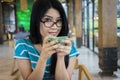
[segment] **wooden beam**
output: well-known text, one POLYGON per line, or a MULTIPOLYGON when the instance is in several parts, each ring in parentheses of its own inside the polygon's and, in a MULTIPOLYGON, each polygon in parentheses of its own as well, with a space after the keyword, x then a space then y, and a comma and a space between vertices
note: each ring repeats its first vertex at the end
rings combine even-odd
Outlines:
POLYGON ((74 0, 75 2, 75 14, 76 28, 76 35, 77 39, 76 37, 77 46, 78 48, 82 46, 82 0, 74 0))
POLYGON ((13 2, 15 0, 3 0, 3 2, 13 2))
POLYGON ((69 26, 71 31, 73 32, 73 0, 69 0, 68 7, 68 20, 69 26))
POLYGON ((3 18, 2 13, 2 4, 0 2, 0 44, 3 44, 3 21, 2 16, 3 18))
POLYGON ((98 26, 99 32, 98 40, 99 54, 99 67, 102 69, 103 73, 109 74, 112 75, 114 70, 115 72, 117 69, 117 32, 116 30, 117 20, 116 16, 117 12, 116 6, 117 4, 117 0, 99 0, 98 4, 98 8, 99 22, 99 28, 98 26))
POLYGON ((118 0, 100 0, 99 3, 100 7, 99 5, 99 47, 113 47, 117 46, 117 38, 116 31, 117 21, 116 14, 117 16, 116 1, 118 0))

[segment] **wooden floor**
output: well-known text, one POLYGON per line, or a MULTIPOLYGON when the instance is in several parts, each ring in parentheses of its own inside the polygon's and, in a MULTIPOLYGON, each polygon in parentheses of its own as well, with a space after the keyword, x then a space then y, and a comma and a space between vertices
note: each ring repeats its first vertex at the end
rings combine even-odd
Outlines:
MULTIPOLYGON (((94 80, 120 80, 120 69, 118 69, 117 72, 116 70, 112 76, 107 76, 98 74, 101 72, 101 69, 100 69, 98 64, 99 60, 98 55, 94 53, 90 50, 84 47, 82 47, 78 50, 80 50, 80 56, 78 56, 79 65, 80 64, 84 64, 92 75, 94 80)), ((118 63, 120 66, 120 59, 119 57, 118 63)), ((76 73, 75 71, 76 75, 74 76, 77 76, 77 71, 76 73)), ((75 80, 79 80, 77 79, 72 79, 75 80)), ((85 80, 87 80, 86 78, 85 80)))
POLYGON ((11 76, 11 73, 13 61, 13 48, 8 47, 8 45, 6 42, 4 45, 0 45, 0 80, 11 80, 16 76, 11 76))
MULTIPOLYGON (((98 62, 98 56, 86 48, 83 47, 79 49, 80 51, 80 56, 78 56, 79 65, 80 64, 84 64, 92 75, 94 80, 120 80, 120 69, 117 69, 119 70, 113 73, 116 75, 110 76, 100 76, 99 73, 101 70, 99 69, 98 62)), ((12 79, 16 76, 11 76, 11 72, 13 63, 13 48, 9 47, 7 41, 4 45, 0 45, 0 80, 14 80, 12 79)), ((74 70, 74 74, 72 78, 72 80, 78 80, 78 70, 74 70)), ((120 63, 119 61, 118 63, 120 63)), ((85 80, 87 80, 86 78, 85 80)))

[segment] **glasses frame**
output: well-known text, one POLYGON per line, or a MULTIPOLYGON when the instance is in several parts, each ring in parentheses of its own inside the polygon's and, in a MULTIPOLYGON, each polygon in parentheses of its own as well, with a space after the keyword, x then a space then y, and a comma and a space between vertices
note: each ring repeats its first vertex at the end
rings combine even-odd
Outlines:
POLYGON ((51 26, 46 26, 45 22, 46 23, 48 21, 46 21, 41 20, 42 23, 44 23, 45 26, 49 28, 52 27, 53 27, 54 23, 57 27, 57 28, 61 28, 63 26, 58 26, 57 24, 57 20, 56 22, 52 21, 50 22, 53 22, 51 26))

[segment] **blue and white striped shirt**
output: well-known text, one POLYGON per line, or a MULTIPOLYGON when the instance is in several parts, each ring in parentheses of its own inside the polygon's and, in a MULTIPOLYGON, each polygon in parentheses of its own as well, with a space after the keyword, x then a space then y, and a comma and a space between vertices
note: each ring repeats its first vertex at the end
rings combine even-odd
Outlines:
MULTIPOLYGON (((14 58, 23 59, 29 59, 31 63, 32 69, 34 70, 39 59, 40 53, 38 51, 30 41, 25 39, 20 39, 16 41, 15 47, 14 50, 15 48, 14 53, 14 58)), ((71 51, 69 55, 70 58, 76 56, 80 55, 79 54, 79 51, 77 50, 75 42, 72 42, 72 46, 71 51)), ((50 76, 50 67, 51 59, 50 57, 47 61, 46 66, 44 77, 48 76, 49 74, 50 76)), ((45 78, 44 80, 46 80, 45 78)))

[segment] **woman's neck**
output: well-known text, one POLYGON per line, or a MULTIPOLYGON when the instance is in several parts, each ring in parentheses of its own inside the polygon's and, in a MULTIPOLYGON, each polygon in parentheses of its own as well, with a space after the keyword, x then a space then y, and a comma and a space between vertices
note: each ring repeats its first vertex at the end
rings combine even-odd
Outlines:
POLYGON ((37 49, 40 53, 42 48, 41 44, 36 44, 34 45, 36 49, 37 49))

